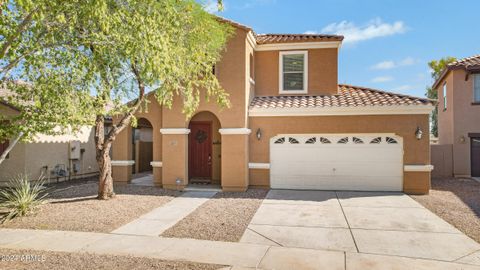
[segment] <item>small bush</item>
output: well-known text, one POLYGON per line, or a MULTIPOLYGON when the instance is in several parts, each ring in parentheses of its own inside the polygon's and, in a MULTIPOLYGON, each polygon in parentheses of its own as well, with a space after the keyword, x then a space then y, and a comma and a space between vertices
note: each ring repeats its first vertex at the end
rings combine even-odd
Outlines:
POLYGON ((2 208, 0 220, 2 223, 19 216, 24 216, 35 209, 38 206, 44 202, 47 195, 46 189, 44 186, 45 181, 42 176, 36 181, 31 183, 28 179, 28 175, 19 175, 19 176, 12 178, 9 183, 9 187, 4 189, 0 190, 0 210, 2 208))

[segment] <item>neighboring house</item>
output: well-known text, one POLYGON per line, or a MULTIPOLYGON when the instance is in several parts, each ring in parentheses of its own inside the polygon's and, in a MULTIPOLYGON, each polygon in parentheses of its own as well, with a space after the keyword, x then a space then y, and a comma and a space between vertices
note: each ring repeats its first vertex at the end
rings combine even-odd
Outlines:
MULTIPOLYGON (((434 102, 427 99, 360 87, 338 84, 338 53, 344 37, 333 35, 276 34, 256 35, 251 28, 221 18, 221 21, 235 26, 234 36, 229 40, 221 61, 216 65, 214 71, 230 98, 231 108, 221 109, 213 102, 202 100, 197 112, 189 121, 182 112, 182 100, 180 96, 175 97, 172 109, 161 107, 150 93, 148 111, 136 115, 152 126, 153 152, 151 165, 155 184, 171 189, 180 189, 189 184, 197 182, 220 184, 224 191, 244 191, 250 187, 339 190, 372 190, 401 191, 418 194, 428 193, 430 186, 429 114, 434 106, 434 102)), ((122 182, 130 181, 134 163, 131 139, 133 129, 125 129, 117 137, 112 148, 113 181, 122 182)))
POLYGON ((436 176, 475 177, 480 177, 480 55, 476 55, 449 64, 440 77, 433 85, 433 89, 437 89, 438 97, 438 145, 432 145, 432 161, 436 165, 433 174, 436 176))
MULTIPOLYGON (((42 174, 48 182, 52 182, 91 176, 98 174, 98 166, 96 161, 96 157, 94 139, 94 128, 84 126, 78 134, 70 135, 53 136, 40 134, 36 136, 33 142, 29 143, 18 142, 8 155, 6 160, 0 166, 0 186, 5 185, 11 178, 20 174, 27 174, 31 180, 37 180, 42 174)), ((5 115, 14 115, 19 113, 18 109, 1 100, 0 103, 0 114, 5 115)), ((10 141, 5 141, 0 143, 0 155, 8 146, 10 141)))

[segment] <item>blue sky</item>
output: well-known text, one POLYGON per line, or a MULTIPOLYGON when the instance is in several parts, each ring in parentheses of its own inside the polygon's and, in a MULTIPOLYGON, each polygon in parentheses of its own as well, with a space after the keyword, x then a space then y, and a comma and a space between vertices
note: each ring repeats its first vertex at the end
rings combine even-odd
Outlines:
MULTIPOLYGON (((480 53, 480 32, 478 25, 480 1, 407 0, 244 0, 224 0, 225 11, 215 13, 251 27, 258 33, 334 33, 345 34, 346 38, 339 54, 339 83, 343 83, 380 89, 400 93, 423 96, 427 85, 431 85, 430 73, 427 65, 428 61, 446 56, 461 58, 480 53)), ((205 5, 211 8, 217 0, 204 0, 205 5)))

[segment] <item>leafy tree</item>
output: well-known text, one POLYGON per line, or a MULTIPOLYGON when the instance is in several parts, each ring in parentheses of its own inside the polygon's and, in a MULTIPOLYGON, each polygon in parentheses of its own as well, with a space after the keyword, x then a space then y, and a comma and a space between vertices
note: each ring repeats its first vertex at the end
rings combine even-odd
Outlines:
MULTIPOLYGON (((445 57, 438 60, 433 60, 428 63, 428 65, 431 71, 431 76, 434 82, 439 79, 445 69, 446 69, 447 65, 457 60, 455 57, 445 57)), ((438 137, 438 106, 436 106, 431 115, 431 120, 432 124, 431 129, 432 134, 436 137, 438 137)), ((438 99, 438 92, 430 86, 426 88, 426 96, 431 99, 438 99)))
POLYGON ((77 82, 71 82, 64 75, 70 71, 66 69, 42 68, 45 67, 61 66, 72 60, 72 55, 65 51, 72 43, 67 31, 68 25, 63 16, 64 13, 71 13, 75 11, 75 5, 61 1, 38 0, 32 1, 12 1, 0 0, 0 89, 5 95, 0 96, 0 99, 16 108, 20 112, 14 115, 0 114, 0 142, 11 138, 15 138, 0 157, 0 165, 4 160, 6 156, 19 140, 30 141, 35 134, 41 133, 53 135, 76 131, 83 125, 93 123, 88 106, 90 99, 87 91, 78 91, 77 82), (31 67, 35 67, 35 72, 27 70, 31 67), (49 57, 55 55, 55 58, 49 57))
MULTIPOLYGON (((212 15, 204 11, 200 4, 192 0, 87 0, 79 1, 43 0, 9 1, 9 5, 2 5, 3 12, 14 27, 4 27, 4 42, 9 43, 11 33, 16 36, 10 46, 13 57, 5 57, 5 67, 16 61, 17 73, 28 83, 26 87, 14 87, 16 93, 27 95, 34 93, 34 105, 39 98, 50 92, 56 98, 62 99, 73 112, 68 120, 77 120, 83 123, 94 122, 96 128, 95 139, 97 160, 100 172, 98 199, 108 199, 114 196, 109 151, 117 135, 129 125, 136 125, 135 112, 147 108, 146 93, 153 90, 158 103, 167 107, 171 107, 175 94, 183 97, 183 112, 189 118, 198 107, 201 94, 214 99, 220 106, 229 106, 228 97, 211 71, 213 65, 218 61, 231 30, 229 26, 221 23, 212 15), (106 133, 104 126, 106 116, 114 116, 114 125, 106 133), (17 31, 35 39, 24 45, 23 35, 16 35, 17 31), (44 41, 43 46, 29 44, 44 41)), ((51 119, 62 118, 60 112, 52 112, 51 119)), ((19 104, 33 104, 24 99, 19 104)), ((50 121, 41 117, 40 122, 50 121)), ((37 106, 34 111, 40 111, 37 106)))

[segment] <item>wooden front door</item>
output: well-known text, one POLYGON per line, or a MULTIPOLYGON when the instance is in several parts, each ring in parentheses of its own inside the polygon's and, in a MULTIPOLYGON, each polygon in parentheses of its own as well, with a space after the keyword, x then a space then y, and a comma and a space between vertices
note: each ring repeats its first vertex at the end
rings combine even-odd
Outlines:
POLYGON ((211 181, 212 167, 212 126, 211 122, 199 121, 195 121, 190 123, 189 146, 189 178, 195 181, 209 182, 211 181))
POLYGON ((471 175, 474 177, 480 177, 480 137, 474 137, 476 138, 471 138, 471 175))

